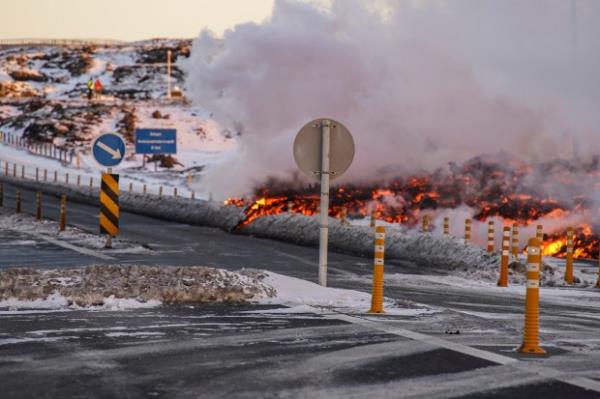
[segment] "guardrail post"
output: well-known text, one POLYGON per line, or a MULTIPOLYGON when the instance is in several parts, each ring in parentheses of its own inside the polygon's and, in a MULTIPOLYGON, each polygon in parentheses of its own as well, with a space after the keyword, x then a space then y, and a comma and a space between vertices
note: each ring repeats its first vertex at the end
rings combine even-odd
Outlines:
POLYGON ((66 226, 66 195, 62 193, 60 201, 60 207, 59 228, 59 232, 61 232, 65 230, 66 226))
POLYGON ((163 185, 159 186, 159 190, 158 194, 160 198, 161 197, 163 193, 163 186, 161 186, 163 185))
POLYGON ((39 180, 39 168, 36 167, 35 178, 36 182, 40 181, 39 180))
POLYGON ((526 297, 525 318, 524 339, 519 351, 520 353, 543 354, 547 353, 539 346, 539 299, 540 259, 541 253, 540 248, 541 242, 536 238, 531 238, 528 243, 527 254, 527 280, 526 297))
POLYGON ((191 194, 191 200, 195 200, 195 191, 192 191, 191 194))
POLYGON ((93 177, 90 177, 89 180, 89 191, 91 192, 93 189, 93 177))
POLYGON ((143 194, 146 194, 147 192, 147 186, 145 183, 143 186, 143 194))
POLYGON ((132 193, 133 189, 133 184, 131 181, 129 184, 128 192, 131 193, 132 193))
POLYGON ((567 230, 567 252, 566 259, 565 274, 564 279, 567 284, 573 284, 574 279, 573 276, 573 266, 574 244, 574 231, 570 226, 567 230))
POLYGON ((3 207, 3 184, 4 183, 0 182, 0 207, 3 207))
POLYGON ((385 237, 385 226, 377 226, 375 230, 375 239, 374 258, 373 277, 372 298, 371 307, 368 313, 383 313, 383 289, 384 267, 385 237))
POLYGON ((42 201, 41 192, 38 191, 36 194, 36 218, 38 221, 42 219, 42 201))
POLYGON ((25 165, 22 165, 21 170, 21 178, 24 179, 25 177, 25 165))
POLYGON ((65 176, 65 184, 69 184, 69 173, 67 172, 65 176))
POLYGON ((178 196, 177 187, 174 187, 173 192, 173 196, 176 197, 178 196))
POLYGON ((13 164, 13 177, 16 178, 17 176, 17 165, 15 164, 13 164))
POLYGON ((81 176, 79 175, 77 175, 77 186, 80 186, 81 180, 81 176))
POLYGON ((5 162, 5 168, 4 175, 7 176, 8 176, 9 163, 7 162, 5 162))
POLYGON ((54 172, 54 183, 57 183, 58 179, 58 175, 56 169, 54 172))
POLYGON ((47 180, 47 171, 48 170, 44 169, 43 177, 43 181, 46 182, 47 180))

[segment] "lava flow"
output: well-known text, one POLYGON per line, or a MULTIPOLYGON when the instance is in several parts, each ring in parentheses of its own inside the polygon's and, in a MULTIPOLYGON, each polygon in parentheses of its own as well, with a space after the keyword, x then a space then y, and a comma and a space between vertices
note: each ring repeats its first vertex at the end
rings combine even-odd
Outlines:
MULTIPOLYGON (((563 227, 544 237, 544 254, 555 256, 566 256, 566 218, 588 221, 585 215, 598 215, 599 207, 593 198, 600 198, 600 175, 599 170, 600 156, 587 163, 562 161, 535 165, 529 165, 503 154, 498 160, 493 157, 475 157, 462 165, 450 164, 447 170, 438 170, 433 173, 391 179, 384 183, 350 184, 331 187, 329 216, 339 217, 345 212, 350 220, 374 215, 378 220, 415 226, 423 214, 449 214, 458 207, 465 206, 473 210, 473 218, 481 222, 492 217, 502 217, 506 223, 526 226, 542 218, 555 220, 563 227)), ((296 179, 292 181, 271 178, 254 190, 254 197, 248 200, 237 198, 228 199, 225 203, 245 208, 245 219, 239 223, 236 229, 242 228, 261 216, 291 212, 310 216, 318 213, 319 205, 318 185, 310 185, 296 179)), ((583 223, 572 226, 575 230, 575 258, 597 258, 600 226, 593 228, 588 224, 583 223)))

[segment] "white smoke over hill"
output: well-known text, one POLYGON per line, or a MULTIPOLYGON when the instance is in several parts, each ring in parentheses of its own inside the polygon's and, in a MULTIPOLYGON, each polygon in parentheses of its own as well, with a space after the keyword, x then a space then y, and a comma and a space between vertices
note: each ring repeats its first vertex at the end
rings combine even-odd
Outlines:
POLYGON ((577 146, 584 156, 599 151, 598 114, 592 111, 600 104, 600 80, 593 78, 600 63, 598 33, 590 15, 600 16, 600 4, 591 0, 575 2, 571 9, 566 1, 466 0, 446 1, 383 1, 333 0, 326 5, 286 0, 277 0, 271 18, 260 24, 250 23, 236 26, 220 39, 205 31, 194 42, 190 59, 179 62, 188 71, 187 90, 198 103, 214 111, 217 117, 242 132, 240 152, 232 159, 208 170, 211 189, 219 196, 242 194, 268 175, 286 175, 295 170, 291 149, 296 130, 313 118, 327 116, 342 121, 354 135, 357 147, 355 162, 344 179, 379 178, 421 168, 429 169, 482 154, 505 150, 530 161, 573 156, 577 146))

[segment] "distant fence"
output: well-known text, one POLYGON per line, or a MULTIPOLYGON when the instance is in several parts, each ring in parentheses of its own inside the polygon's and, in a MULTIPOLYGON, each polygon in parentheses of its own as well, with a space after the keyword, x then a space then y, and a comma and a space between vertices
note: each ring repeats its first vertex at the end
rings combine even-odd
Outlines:
POLYGON ((69 150, 58 147, 51 143, 32 143, 21 136, 0 132, 0 143, 22 149, 26 149, 30 153, 52 159, 56 159, 64 163, 72 164, 74 159, 75 153, 73 149, 69 150))
POLYGON ((82 46, 89 45, 97 45, 101 46, 104 45, 108 46, 123 45, 127 43, 123 41, 107 39, 45 39, 25 38, 23 39, 0 39, 0 46, 21 46, 25 45, 44 46, 44 45, 51 46, 74 46, 78 45, 82 46))

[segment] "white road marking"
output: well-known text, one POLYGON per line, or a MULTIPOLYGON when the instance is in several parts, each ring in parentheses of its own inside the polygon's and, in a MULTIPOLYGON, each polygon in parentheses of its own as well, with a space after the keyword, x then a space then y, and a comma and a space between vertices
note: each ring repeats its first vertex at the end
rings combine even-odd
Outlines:
POLYGON ((509 365, 524 371, 533 372, 547 379, 553 379, 585 389, 600 392, 600 382, 589 378, 570 375, 567 373, 543 366, 539 366, 531 362, 522 362, 517 359, 471 347, 458 343, 393 326, 387 325, 383 323, 343 314, 335 314, 321 311, 315 308, 315 312, 323 314, 327 317, 340 320, 411 339, 475 357, 495 363, 503 365, 509 365))
POLYGON ((32 232, 26 232, 36 238, 43 240, 58 246, 75 251, 82 254, 94 257, 105 260, 116 260, 116 258, 106 255, 94 250, 77 246, 71 244, 51 237, 43 234, 32 232))

